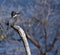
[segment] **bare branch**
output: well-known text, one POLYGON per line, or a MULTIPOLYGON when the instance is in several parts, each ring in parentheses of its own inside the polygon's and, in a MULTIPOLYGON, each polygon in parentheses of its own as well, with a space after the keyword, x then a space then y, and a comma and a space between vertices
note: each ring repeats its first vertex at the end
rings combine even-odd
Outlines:
POLYGON ((59 25, 56 32, 56 35, 51 46, 50 47, 47 51, 51 51, 55 44, 58 39, 57 37, 59 32, 60 26, 60 25, 59 25))
POLYGON ((28 42, 26 36, 25 32, 24 31, 20 26, 14 25, 13 28, 17 30, 23 41, 26 52, 26 55, 31 55, 31 54, 28 42))

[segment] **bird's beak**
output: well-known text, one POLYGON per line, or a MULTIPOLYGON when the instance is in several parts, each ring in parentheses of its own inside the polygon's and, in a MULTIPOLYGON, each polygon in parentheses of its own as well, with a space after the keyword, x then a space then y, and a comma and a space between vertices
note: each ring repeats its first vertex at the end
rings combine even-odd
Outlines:
POLYGON ((22 14, 20 12, 16 14, 22 14))

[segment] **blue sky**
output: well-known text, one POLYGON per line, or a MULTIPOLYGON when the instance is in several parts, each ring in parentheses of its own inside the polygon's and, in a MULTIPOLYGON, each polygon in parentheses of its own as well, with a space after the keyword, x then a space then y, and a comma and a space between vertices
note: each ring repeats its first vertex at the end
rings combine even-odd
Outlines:
MULTIPOLYGON (((27 21, 29 18, 34 17, 34 15, 36 15, 37 12, 40 13, 42 9, 42 7, 40 6, 35 4, 35 1, 34 0, 16 0, 16 2, 14 2, 14 0, 0 0, 0 5, 1 5, 1 8, 0 9, 2 9, 0 10, 0 17, 2 17, 4 20, 5 18, 9 18, 10 14, 13 9, 14 11, 22 11, 22 17, 24 17, 22 18, 24 21, 27 21), (4 13, 4 16, 3 13, 1 13, 1 10, 7 12, 7 13, 4 13), (4 3, 2 4, 2 3, 4 3)), ((48 24, 47 24, 47 35, 50 36, 48 37, 48 43, 50 43, 51 44, 52 42, 56 33, 56 30, 58 25, 54 24, 54 23, 58 23, 58 24, 60 23, 60 16, 58 17, 58 15, 60 15, 60 0, 50 0, 51 1, 51 10, 52 10, 52 12, 57 12, 51 15, 48 18, 48 24), (57 16, 57 17, 54 18, 51 17, 57 16), (53 24, 51 25, 52 22, 53 24), (49 22, 50 22, 50 25, 49 22), (51 37, 49 38, 49 37, 51 37), (53 5, 52 4, 53 4, 53 5)), ((9 40, 9 37, 8 40, 2 41, 2 43, 0 43, 0 46, 2 46, 4 44, 4 46, 3 46, 4 48, 0 47, 0 50, 2 52, 2 50, 7 51, 7 49, 8 49, 8 53, 10 53, 16 47, 16 48, 19 47, 20 48, 20 45, 19 45, 20 43, 19 42, 14 42, 12 43, 12 41, 11 41, 11 37, 10 37, 10 40, 9 40), (14 47, 14 45, 16 46, 14 47), (12 49, 11 47, 13 47, 12 49), (7 41, 9 41, 7 42, 7 41), (12 44, 12 45, 11 44, 12 44), (11 46, 10 46, 11 45, 11 46), (9 48, 9 49, 8 49, 9 48), (10 48, 11 48, 11 49, 10 48), (10 49, 10 50, 9 50, 10 49)), ((38 24, 36 24, 36 22, 32 22, 31 26, 32 28, 31 29, 29 29, 31 33, 30 34, 34 32, 36 34, 31 36, 35 36, 33 38, 37 39, 38 40, 40 39, 37 37, 43 36, 42 33, 43 32, 43 27, 40 26, 38 26, 38 24), (33 29, 35 29, 33 30, 33 29), (33 28, 33 29, 32 29, 33 28), (36 37, 36 38, 35 38, 36 37)), ((44 46, 44 39, 42 39, 40 41, 42 45, 43 45, 42 48, 45 48, 45 46, 44 46)), ((18 38, 19 38, 18 34, 16 32, 10 35, 14 35, 13 37, 15 37, 16 36, 17 37, 18 36, 18 38), (15 35, 14 34, 15 34, 15 35)), ((30 43, 30 48, 32 49, 33 48, 35 50, 36 47, 30 43), (33 48, 34 47, 34 48, 33 48)), ((59 40, 57 41, 56 46, 60 46, 60 41, 59 40)), ((43 17, 42 17, 43 15, 38 16, 41 18, 39 20, 42 20, 43 17)), ((27 26, 25 28, 28 29, 27 26)), ((42 50, 45 51, 45 49, 42 50)), ((21 46, 23 46, 23 44, 21 46)), ((51 53, 52 55, 54 55, 51 53)), ((23 49, 21 48, 21 49, 23 49)), ((36 51, 38 51, 36 50, 36 51)), ((37 53, 35 52, 35 53, 37 53)), ((48 0, 47 0, 48 1, 48 0)), ((1 18, 0 18, 1 19, 1 18)), ((26 23, 27 24, 27 23, 26 23)), ((21 26, 22 26, 22 25, 21 26)), ((33 51, 33 50, 32 50, 33 51)), ((52 51, 53 52, 53 51, 52 51)))

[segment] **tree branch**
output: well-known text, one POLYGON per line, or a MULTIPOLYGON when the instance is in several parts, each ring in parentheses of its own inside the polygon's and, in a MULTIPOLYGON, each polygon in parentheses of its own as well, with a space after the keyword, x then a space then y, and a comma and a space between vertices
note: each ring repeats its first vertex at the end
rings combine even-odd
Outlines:
POLYGON ((16 30, 17 30, 23 41, 24 46, 26 51, 26 55, 31 55, 31 54, 28 42, 26 36, 25 32, 24 31, 20 26, 14 25, 15 26, 11 26, 16 30))

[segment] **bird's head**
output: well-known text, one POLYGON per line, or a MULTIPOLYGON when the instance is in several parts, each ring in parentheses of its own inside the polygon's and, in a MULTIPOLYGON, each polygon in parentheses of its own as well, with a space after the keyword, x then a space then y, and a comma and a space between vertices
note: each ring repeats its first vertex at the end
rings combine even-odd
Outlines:
POLYGON ((17 15, 21 13, 17 13, 14 11, 11 12, 11 17, 13 17, 13 18, 17 16, 17 15))

